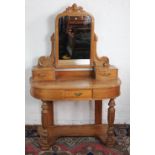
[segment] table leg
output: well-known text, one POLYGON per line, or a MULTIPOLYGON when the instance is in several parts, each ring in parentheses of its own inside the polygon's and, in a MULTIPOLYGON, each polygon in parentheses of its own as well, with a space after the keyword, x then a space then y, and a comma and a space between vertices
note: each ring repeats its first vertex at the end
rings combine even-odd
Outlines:
POLYGON ((102 124, 102 100, 95 100, 95 124, 102 124))
POLYGON ((114 126, 115 112, 115 107, 114 109, 115 103, 114 99, 110 99, 109 103, 108 106, 109 104, 108 113, 108 126, 107 137, 106 144, 111 147, 112 146, 115 144, 114 131, 114 126))
POLYGON ((44 129, 48 127, 49 126, 54 124, 54 118, 53 105, 53 101, 43 101, 42 106, 42 126, 44 129))
MULTIPOLYGON (((97 125, 102 124, 102 100, 95 100, 95 124, 97 125)), ((102 135, 98 135, 98 138, 102 141, 100 142, 105 143, 105 135, 101 134, 102 135)))
POLYGON ((53 101, 43 101, 42 106, 42 127, 39 132, 40 136, 40 143, 42 150, 46 150, 49 149, 50 145, 49 137, 48 128, 51 124, 52 126, 54 122, 53 111, 53 101))

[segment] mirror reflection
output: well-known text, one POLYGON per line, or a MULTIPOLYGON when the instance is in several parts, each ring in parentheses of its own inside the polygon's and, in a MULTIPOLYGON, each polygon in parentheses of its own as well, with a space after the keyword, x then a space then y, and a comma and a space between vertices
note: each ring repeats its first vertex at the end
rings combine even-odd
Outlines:
POLYGON ((64 16, 59 18, 59 59, 61 60, 80 59, 90 59, 90 52, 91 34, 91 17, 89 16, 64 16))

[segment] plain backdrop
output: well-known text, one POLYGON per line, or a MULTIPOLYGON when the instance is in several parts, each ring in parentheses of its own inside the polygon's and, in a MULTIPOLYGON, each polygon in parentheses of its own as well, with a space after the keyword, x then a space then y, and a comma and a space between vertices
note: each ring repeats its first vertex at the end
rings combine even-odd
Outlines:
MULTIPOLYGON (((87 11, 93 15, 95 19, 95 31, 98 37, 97 50, 99 56, 103 55, 108 56, 110 60, 110 64, 116 66, 119 70, 119 76, 122 82, 121 87, 121 95, 116 100, 116 114, 115 123, 130 123, 130 70, 129 66, 130 58, 130 25, 129 21, 130 17, 130 5, 129 0, 73 0, 43 0, 26 0, 26 21, 26 30, 25 71, 25 116, 25 124, 41 124, 41 101, 33 98, 30 94, 30 86, 29 79, 31 76, 31 72, 32 66, 37 65, 37 60, 40 56, 45 55, 49 55, 51 47, 50 41, 50 37, 54 30, 55 18, 57 14, 62 12, 67 7, 75 3, 81 6, 87 11)), ((94 123, 94 102, 88 101, 56 101, 54 106, 55 110, 55 122, 58 124, 73 124, 94 123)), ((103 102, 103 122, 107 122, 107 107, 108 99, 103 102)))

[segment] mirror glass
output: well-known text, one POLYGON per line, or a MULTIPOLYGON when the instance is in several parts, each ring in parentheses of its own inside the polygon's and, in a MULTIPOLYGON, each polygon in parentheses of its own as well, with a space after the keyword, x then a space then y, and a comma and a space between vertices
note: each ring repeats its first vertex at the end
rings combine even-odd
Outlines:
POLYGON ((87 59, 90 59, 90 54, 91 36, 91 17, 89 16, 63 16, 59 18, 59 60, 69 60, 71 61, 79 59, 85 60, 83 62, 87 61, 87 59))

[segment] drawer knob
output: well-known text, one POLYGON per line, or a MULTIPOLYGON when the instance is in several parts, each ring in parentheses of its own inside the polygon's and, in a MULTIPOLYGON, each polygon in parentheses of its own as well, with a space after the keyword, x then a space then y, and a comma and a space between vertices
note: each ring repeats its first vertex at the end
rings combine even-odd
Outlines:
POLYGON ((43 73, 40 73, 39 76, 41 77, 45 77, 47 75, 43 73))
POLYGON ((81 93, 74 93, 76 97, 77 96, 81 96, 83 94, 81 93))

